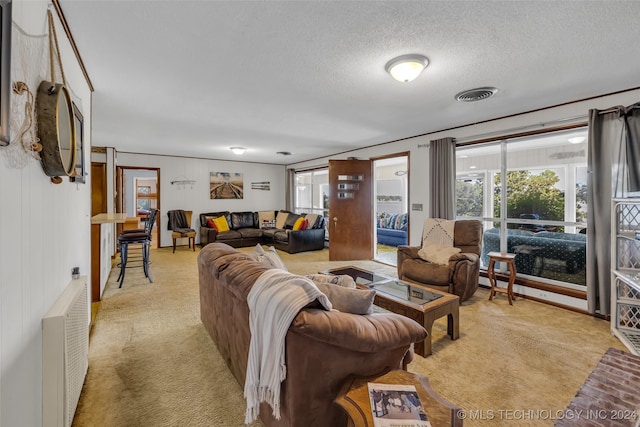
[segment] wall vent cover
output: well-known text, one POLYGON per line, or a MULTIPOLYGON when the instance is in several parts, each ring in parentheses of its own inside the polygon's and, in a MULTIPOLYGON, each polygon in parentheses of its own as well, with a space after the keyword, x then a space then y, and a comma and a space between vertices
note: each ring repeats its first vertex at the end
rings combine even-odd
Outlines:
POLYGON ((462 102, 471 102, 483 100, 488 98, 494 95, 498 90, 497 88, 493 87, 480 87, 482 88, 477 88, 463 91, 455 95, 455 100, 462 102))

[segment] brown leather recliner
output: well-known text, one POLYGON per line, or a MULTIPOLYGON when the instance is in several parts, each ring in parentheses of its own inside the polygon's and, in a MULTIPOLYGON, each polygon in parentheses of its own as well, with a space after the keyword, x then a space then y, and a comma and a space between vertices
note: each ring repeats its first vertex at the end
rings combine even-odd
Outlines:
POLYGON ((458 295, 461 302, 466 300, 472 296, 478 288, 481 249, 483 232, 482 223, 477 220, 456 220, 454 227, 454 246, 460 248, 461 252, 450 257, 448 265, 435 264, 422 259, 418 254, 420 247, 416 246, 398 246, 397 255, 397 270, 399 279, 434 288, 441 291, 458 295))

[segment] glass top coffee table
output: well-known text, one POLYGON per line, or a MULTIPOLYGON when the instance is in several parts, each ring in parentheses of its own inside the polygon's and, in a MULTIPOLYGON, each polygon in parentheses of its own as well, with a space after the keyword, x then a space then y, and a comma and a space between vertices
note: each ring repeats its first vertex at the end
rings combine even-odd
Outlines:
POLYGON ((459 337, 459 296, 446 293, 409 282, 403 281, 356 267, 349 266, 327 270, 321 273, 337 275, 347 275, 353 278, 357 287, 364 289, 372 289, 376 290, 375 305, 392 312, 412 319, 424 326, 428 333, 427 338, 422 342, 416 343, 414 347, 416 353, 424 357, 432 354, 431 343, 432 326, 435 320, 446 315, 447 319, 447 332, 453 341, 459 337))

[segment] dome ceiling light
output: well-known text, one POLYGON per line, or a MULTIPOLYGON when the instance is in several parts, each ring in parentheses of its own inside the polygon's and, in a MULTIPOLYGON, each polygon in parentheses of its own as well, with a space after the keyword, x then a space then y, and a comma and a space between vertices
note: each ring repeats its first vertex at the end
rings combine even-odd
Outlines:
POLYGON ((480 87, 482 88, 477 88, 463 91, 455 95, 455 100, 462 102, 473 102, 483 100, 488 98, 492 96, 499 91, 494 87, 480 87))
POLYGON ((576 137, 568 138, 568 142, 572 144, 578 144, 583 142, 587 139, 585 137, 579 136, 581 137, 576 137))
POLYGON ((397 57, 389 61, 385 66, 385 70, 396 80, 400 82, 409 82, 417 78, 428 65, 429 61, 425 56, 417 54, 410 54, 397 57))
POLYGON ((245 152, 246 148, 242 147, 230 147, 230 149, 233 153, 237 155, 241 155, 245 152))

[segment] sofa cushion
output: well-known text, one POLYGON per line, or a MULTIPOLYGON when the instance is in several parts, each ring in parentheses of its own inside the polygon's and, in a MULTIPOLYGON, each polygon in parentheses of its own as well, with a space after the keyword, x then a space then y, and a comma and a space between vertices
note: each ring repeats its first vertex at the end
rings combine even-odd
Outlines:
POLYGON ((302 216, 294 213, 289 213, 286 220, 283 228, 286 229, 293 229, 294 226, 296 222, 302 216))
POLYGON ((263 235, 263 230, 262 230, 258 228, 243 228, 235 230, 240 233, 243 239, 252 238, 261 238, 263 235))
POLYGON ((284 229, 284 226, 286 221, 289 214, 289 212, 285 211, 279 211, 276 217, 276 223, 275 227, 279 229, 284 229))
POLYGON ((220 216, 220 217, 213 219, 213 222, 215 227, 219 234, 220 233, 224 233, 229 231, 230 230, 229 225, 225 216, 220 216))
POLYGON ((275 234, 279 231, 282 231, 275 228, 271 228, 267 229, 262 229, 262 232, 263 236, 268 238, 273 239, 275 234))
POLYGON ((449 265, 442 265, 418 259, 406 259, 402 264, 402 271, 403 279, 407 279, 418 283, 429 284, 440 286, 449 286, 449 265))
POLYGON ((372 289, 365 290, 349 288, 326 282, 314 280, 314 282, 320 291, 325 294, 330 301, 334 309, 342 312, 365 315, 372 313, 372 307, 376 292, 372 289))
POLYGON ((255 223, 254 212, 231 212, 231 222, 230 227, 235 230, 243 228, 258 228, 255 223))
POLYGON ((216 228, 216 226, 214 222, 213 218, 208 218, 207 221, 206 226, 210 228, 216 228))
POLYGON ((287 243, 289 239, 288 230, 275 230, 274 234, 273 232, 273 237, 274 241, 287 243))
POLYGON ((225 232, 218 232, 216 239, 218 241, 223 241, 221 242, 232 240, 237 240, 241 239, 241 235, 238 231, 234 230, 228 230, 225 232))

